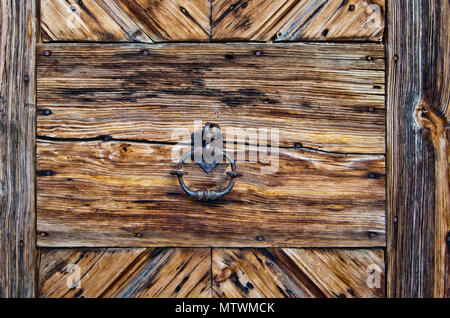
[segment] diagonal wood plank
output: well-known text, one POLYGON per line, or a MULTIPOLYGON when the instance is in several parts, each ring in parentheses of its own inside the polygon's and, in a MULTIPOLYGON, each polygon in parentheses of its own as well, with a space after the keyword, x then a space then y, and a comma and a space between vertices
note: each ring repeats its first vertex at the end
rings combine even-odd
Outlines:
POLYGON ((249 249, 213 249, 212 263, 213 279, 213 297, 274 297, 278 298, 287 297, 384 297, 384 252, 380 249, 369 250, 364 249, 249 249), (370 274, 379 276, 379 288, 370 288, 366 282, 370 274))
POLYGON ((40 288, 40 297, 181 297, 210 297, 210 249, 169 249, 135 248, 131 249, 98 248, 94 249, 41 249, 41 255, 39 272, 40 288))
POLYGON ((309 1, 301 1, 286 17, 287 22, 276 32, 275 41, 286 41, 309 40, 319 41, 336 40, 382 41, 385 22, 385 0, 313 0, 309 1))
POLYGON ((84 0, 80 1, 72 0, 41 0, 40 16, 41 36, 44 41, 97 41, 152 42, 141 26, 128 16, 118 4, 114 1, 100 0, 84 0))
POLYGON ((206 0, 167 0, 163 1, 157 0, 115 0, 111 1, 103 0, 41 0, 41 21, 42 37, 44 41, 79 41, 126 42, 199 41, 210 40, 210 2, 206 0))
POLYGON ((213 40, 261 40, 265 41, 271 39, 273 36, 283 24, 284 16, 290 12, 292 8, 296 4, 297 0, 274 0, 270 1, 264 0, 214 0, 212 3, 212 36, 213 40))
POLYGON ((294 262, 298 269, 305 273, 318 288, 328 297, 384 297, 385 293, 384 272, 384 251, 381 249, 283 249, 284 253, 294 262))
POLYGON ((120 286, 104 296, 113 297, 155 297, 172 298, 211 297, 211 249, 207 248, 191 249, 174 248, 170 249, 158 249, 137 268, 133 273, 122 280, 120 286))
POLYGON ((361 40, 382 41, 384 25, 385 0, 355 0, 351 1, 345 0, 278 0, 274 1, 260 0, 214 0, 212 10, 212 40, 241 40, 268 41, 272 39, 279 41, 318 40, 361 40))
POLYGON ((210 39, 210 0, 204 0, 115 0, 127 13, 131 17, 138 22, 144 27, 145 31, 155 42, 176 41, 206 41, 210 39))

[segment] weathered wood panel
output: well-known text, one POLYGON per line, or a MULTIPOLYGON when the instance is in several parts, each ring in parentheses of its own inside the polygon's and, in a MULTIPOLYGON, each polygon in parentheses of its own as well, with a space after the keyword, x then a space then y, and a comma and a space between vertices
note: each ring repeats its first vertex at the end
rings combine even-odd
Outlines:
POLYGON ((0 297, 33 297, 35 293, 35 186, 34 159, 35 121, 35 66, 34 53, 36 40, 35 35, 35 16, 36 12, 35 1, 29 0, 21 1, 1 1, 0 6, 0 126, 1 131, 0 140, 0 182, 1 186, 0 203, 0 297))
POLYGON ((450 67, 450 5, 448 1, 417 1, 413 7, 408 1, 389 1, 388 63, 388 125, 389 209, 388 285, 389 297, 438 297, 449 296, 449 232, 450 228, 449 189, 449 158, 448 147, 449 135, 450 67))
POLYGON ((193 119, 220 123, 222 128, 278 128, 280 133, 279 141, 281 146, 293 146, 296 142, 304 147, 332 152, 381 154, 385 153, 384 56, 384 50, 381 44, 318 44, 269 44, 166 44, 148 47, 137 45, 108 46, 55 44, 38 46, 38 135, 57 138, 93 138, 103 135, 124 139, 178 142, 178 136, 172 135, 175 128, 193 129, 193 119))
POLYGON ((85 0, 81 1, 73 0, 68 1, 64 0, 40 0, 40 7, 41 17, 40 21, 41 31, 41 36, 43 41, 108 41, 113 42, 126 41, 133 42, 137 41, 142 42, 153 42, 145 32, 142 27, 126 14, 122 8, 114 1, 100 0, 85 0))
POLYGON ((331 40, 382 41, 384 25, 385 0, 373 0, 369 1, 363 0, 350 1, 334 0, 309 0, 305 1, 291 0, 256 0, 244 1, 214 0, 212 10, 212 38, 216 40, 291 41, 304 40, 327 41, 331 40))
POLYGON ((382 41, 384 27, 385 0, 357 0, 353 1, 331 0, 235 0, 231 1, 227 0, 118 0, 114 1, 98 0, 41 0, 41 20, 42 36, 44 41, 113 41, 138 42, 231 40, 276 41, 320 40, 382 41))
MULTIPOLYGON (((231 193, 217 201, 208 203, 194 201, 181 191, 176 177, 169 175, 176 165, 171 159, 172 146, 128 141, 53 141, 39 140, 37 149, 38 241, 39 246, 268 246, 385 246, 385 194, 384 155, 348 155, 332 154, 303 149, 281 149, 279 155, 279 169, 271 174, 265 174, 260 171, 267 164, 246 162, 238 163, 239 172, 243 173, 231 193)), ((190 171, 187 181, 192 185, 212 188, 225 183, 224 167, 207 176, 196 165, 190 171)))
POLYGON ((342 250, 326 249, 213 249, 212 263, 213 273, 213 297, 247 297, 251 298, 268 297, 282 298, 287 297, 307 298, 314 297, 384 297, 384 252, 380 249, 369 250, 357 249, 342 250), (375 270, 377 276, 374 280, 368 275, 373 275, 375 270), (379 286, 375 280, 379 278, 379 286), (368 286, 367 281, 374 284, 368 286))
POLYGON ((98 248, 96 249, 41 249, 39 276, 40 281, 39 296, 55 298, 64 297, 117 297, 121 298, 150 297, 211 297, 211 253, 209 248, 201 249, 166 249, 138 248, 130 249, 98 248))
POLYGON ((204 0, 118 0, 114 1, 100 0, 41 0, 41 21, 42 37, 44 41, 67 41, 142 42, 181 41, 205 41, 210 39, 210 0, 204 0))

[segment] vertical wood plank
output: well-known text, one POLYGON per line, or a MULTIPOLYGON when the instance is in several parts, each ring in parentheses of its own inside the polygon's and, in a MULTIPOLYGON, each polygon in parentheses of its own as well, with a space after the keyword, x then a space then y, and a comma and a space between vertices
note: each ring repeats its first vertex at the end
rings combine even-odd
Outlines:
POLYGON ((412 4, 408 1, 390 1, 388 8, 388 97, 387 101, 388 125, 388 234, 388 295, 392 297, 449 297, 448 262, 448 232, 450 228, 449 211, 449 180, 448 141, 450 86, 450 5, 448 1, 438 0, 420 0, 412 4))
POLYGON ((35 293, 35 239, 34 150, 35 128, 35 86, 34 76, 35 24, 35 1, 31 0, 13 1, 1 1, 0 8, 1 23, 0 58, 0 125, 1 130, 0 141, 0 180, 1 184, 0 201, 1 206, 0 213, 0 297, 33 297, 35 293))

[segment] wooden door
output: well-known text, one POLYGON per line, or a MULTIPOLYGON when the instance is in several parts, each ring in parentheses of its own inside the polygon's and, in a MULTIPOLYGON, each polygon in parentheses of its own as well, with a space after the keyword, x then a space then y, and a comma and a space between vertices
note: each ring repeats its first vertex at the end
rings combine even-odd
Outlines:
MULTIPOLYGON (((20 154, 29 170, 21 184, 31 182, 26 191, 36 190, 20 217, 4 214, 26 226, 20 229, 19 249, 27 248, 25 276, 37 269, 37 278, 25 288, 14 289, 2 281, 4 295, 35 295, 41 297, 365 297, 447 295, 448 169, 446 115, 432 107, 448 106, 448 88, 443 76, 427 89, 440 92, 421 99, 412 111, 397 89, 403 76, 411 69, 398 70, 399 59, 417 58, 395 46, 404 41, 399 31, 404 24, 396 25, 397 12, 413 17, 417 13, 382 0, 246 0, 114 0, 41 0, 25 2, 18 20, 25 19, 26 48, 36 54, 25 71, 29 105, 33 105, 20 121, 37 147, 26 143, 20 154), (185 137, 201 130, 207 121, 221 126, 226 142, 240 133, 229 154, 236 162, 239 175, 231 192, 213 201, 198 201, 184 193, 174 172, 178 168, 174 155, 180 145, 192 149, 185 137), (418 192, 402 203, 402 187, 410 187, 412 177, 404 174, 406 168, 420 166, 418 161, 404 166, 411 143, 402 132, 413 128, 407 125, 420 125, 433 159, 433 172, 423 177, 437 189, 432 201, 422 201, 418 192), (432 281, 413 282, 417 272, 402 277, 401 270, 423 264, 433 258, 432 281), (430 203, 430 216, 411 215, 410 202, 430 203), (265 158, 258 149, 269 140, 269 152, 265 158), (404 236, 418 234, 411 241, 423 243, 418 247, 404 236), (423 239, 433 236, 434 242, 428 246, 423 239), (392 269, 386 278, 386 264, 392 269), (391 20, 386 25, 387 11, 391 20)), ((190 189, 221 188, 231 178, 224 163, 208 175, 195 164, 189 164, 186 178, 190 189)), ((448 32, 443 25, 432 45, 448 42, 448 32)), ((430 12, 429 21, 449 13, 448 4, 442 4, 442 12, 430 12)), ((430 57, 439 73, 448 74, 441 64, 430 57)), ((6 266, 1 278, 18 274, 6 266)))

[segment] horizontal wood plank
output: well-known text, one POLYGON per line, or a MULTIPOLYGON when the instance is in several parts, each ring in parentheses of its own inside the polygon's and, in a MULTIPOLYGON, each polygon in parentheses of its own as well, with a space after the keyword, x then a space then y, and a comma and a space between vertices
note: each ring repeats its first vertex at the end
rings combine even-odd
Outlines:
POLYGON ((56 44, 38 46, 38 110, 37 135, 57 138, 93 138, 106 135, 113 138, 167 142, 179 142, 178 137, 173 136, 173 129, 184 128, 193 131, 193 120, 218 122, 223 128, 278 128, 280 146, 293 146, 296 142, 304 147, 332 152, 379 154, 385 153, 384 50, 382 44, 361 44, 356 47, 350 44, 300 44, 254 44, 168 44, 152 46, 132 45, 113 46, 56 44))
POLYGON ((385 293, 384 282, 384 254, 383 249, 272 249, 213 249, 212 261, 213 275, 213 296, 221 298, 259 298, 263 297, 284 298, 319 298, 384 297, 385 293))
POLYGON ((99 297, 128 298, 157 297, 211 297, 210 249, 164 249, 142 248, 125 249, 109 248, 81 249, 41 249, 40 256, 39 279, 39 296, 45 298, 94 298, 99 297))
MULTIPOLYGON (((231 193, 215 202, 195 202, 181 191, 176 177, 169 174, 177 165, 170 158, 174 146, 124 141, 53 141, 39 140, 37 148, 37 213, 38 245, 44 246, 385 246, 385 163, 383 155, 358 155, 332 154, 303 149, 280 149, 278 171, 271 174, 263 174, 260 169, 268 165, 262 163, 238 162, 238 169, 242 174, 231 193)), ((188 170, 187 182, 193 186, 215 187, 225 183, 224 163, 210 175, 206 175, 195 165, 188 170)))

